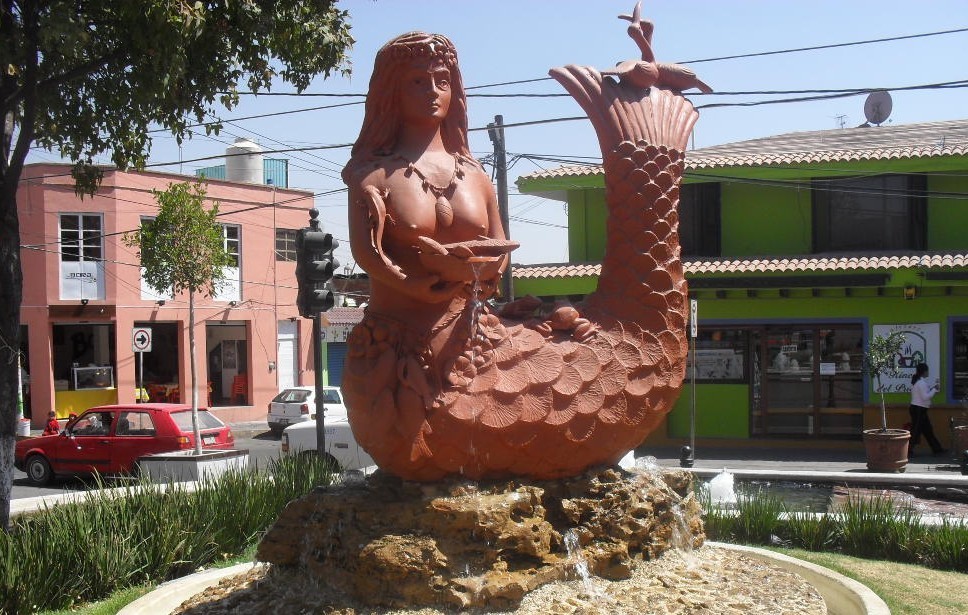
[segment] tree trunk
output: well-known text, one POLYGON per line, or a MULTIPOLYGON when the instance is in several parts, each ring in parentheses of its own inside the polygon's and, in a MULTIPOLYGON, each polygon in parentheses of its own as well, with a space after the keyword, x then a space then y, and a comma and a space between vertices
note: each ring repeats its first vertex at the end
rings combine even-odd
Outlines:
POLYGON ((0 175, 0 527, 5 531, 9 529, 9 519, 17 416, 18 384, 18 357, 20 349, 20 315, 22 295, 22 275, 20 259, 20 240, 16 201, 16 181, 11 186, 6 177, 0 175))
POLYGON ((886 410, 886 405, 883 388, 879 374, 877 377, 878 385, 878 389, 880 396, 881 423, 882 423, 881 427, 882 431, 887 431, 886 410))
POLYGON ((194 290, 189 288, 189 331, 190 361, 192 422, 194 441, 194 451, 196 455, 200 455, 202 451, 202 446, 199 427, 198 406, 197 370, 196 361, 195 320, 194 290))

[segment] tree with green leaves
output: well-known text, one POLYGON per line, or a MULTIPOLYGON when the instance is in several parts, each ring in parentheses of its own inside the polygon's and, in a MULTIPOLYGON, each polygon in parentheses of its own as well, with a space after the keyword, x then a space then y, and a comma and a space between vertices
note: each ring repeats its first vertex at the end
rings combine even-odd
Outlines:
POLYGON ((895 331, 886 336, 876 335, 870 340, 863 359, 863 368, 865 373, 877 380, 877 390, 880 395, 881 423, 881 431, 887 431, 886 407, 882 377, 896 377, 899 373, 899 365, 898 360, 905 338, 903 332, 895 331))
POLYGON ((159 294, 188 294, 192 421, 194 437, 195 454, 201 454, 202 449, 198 423, 198 388, 195 331, 195 297, 200 291, 210 297, 218 292, 225 278, 225 268, 235 263, 225 247, 223 229, 217 220, 218 202, 207 211, 204 204, 206 191, 200 183, 171 184, 165 192, 152 191, 160 206, 158 217, 143 223, 140 230, 124 235, 124 244, 137 249, 145 282, 159 294))
POLYGON ((93 164, 95 157, 108 153, 117 169, 143 168, 150 150, 152 128, 167 129, 180 144, 195 122, 203 123, 207 132, 218 132, 219 123, 206 123, 218 103, 230 108, 237 104, 239 85, 256 92, 268 89, 277 78, 304 90, 315 75, 349 71, 346 51, 352 43, 347 14, 329 0, 168 1, 162 0, 79 2, 75 0, 0 0, 0 186, 0 528, 8 529, 17 409, 17 358, 20 342, 20 309, 22 293, 19 222, 15 195, 30 147, 38 145, 75 161, 74 174, 79 194, 95 192, 102 172, 93 164))

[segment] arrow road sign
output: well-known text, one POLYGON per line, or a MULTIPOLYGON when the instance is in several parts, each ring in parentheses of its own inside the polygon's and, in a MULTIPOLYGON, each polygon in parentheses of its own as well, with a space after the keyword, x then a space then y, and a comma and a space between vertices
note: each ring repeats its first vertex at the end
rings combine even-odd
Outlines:
POLYGON ((134 327, 132 335, 132 346, 133 352, 150 352, 152 349, 152 332, 151 328, 143 327, 134 327))

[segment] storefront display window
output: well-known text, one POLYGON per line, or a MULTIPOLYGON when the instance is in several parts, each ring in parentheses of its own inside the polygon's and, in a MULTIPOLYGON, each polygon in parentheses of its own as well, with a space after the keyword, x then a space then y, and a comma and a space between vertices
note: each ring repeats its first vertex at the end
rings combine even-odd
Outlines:
MULTIPOLYGON (((699 329, 695 345, 696 369, 696 381, 700 383, 744 383, 748 381, 747 356, 749 343, 748 338, 748 331, 741 329, 699 329)), ((693 357, 691 352, 688 358, 686 377, 691 379, 693 372, 693 357)))
POLYGON ((862 327, 858 325, 809 325, 773 326, 754 329, 751 341, 763 358, 751 393, 752 427, 754 433, 769 435, 828 436, 835 435, 856 435, 861 432, 863 400, 862 353, 862 327))

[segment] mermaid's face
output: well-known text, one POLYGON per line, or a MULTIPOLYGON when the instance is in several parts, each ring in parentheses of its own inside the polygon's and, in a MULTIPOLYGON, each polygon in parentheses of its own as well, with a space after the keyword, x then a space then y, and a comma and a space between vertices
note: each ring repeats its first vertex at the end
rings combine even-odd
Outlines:
POLYGON ((449 112, 452 96, 450 71, 439 58, 420 58, 413 61, 404 71, 400 92, 400 107, 402 119, 406 122, 424 123, 428 122, 441 123, 449 112))

